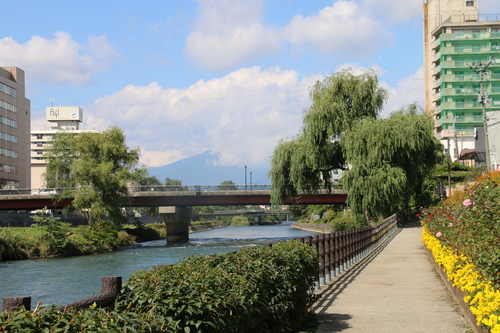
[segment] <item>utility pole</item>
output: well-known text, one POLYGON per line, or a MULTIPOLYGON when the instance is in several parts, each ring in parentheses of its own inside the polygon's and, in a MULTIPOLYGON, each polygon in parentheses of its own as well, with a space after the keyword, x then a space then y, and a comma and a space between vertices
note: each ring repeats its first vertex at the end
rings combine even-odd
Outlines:
POLYGON ((454 139, 455 151, 454 149, 455 162, 459 163, 459 153, 458 148, 457 133, 455 121, 456 119, 455 115, 452 115, 452 119, 454 134, 454 139))
POLYGON ((480 92, 477 99, 477 102, 481 103, 482 107, 483 122, 484 130, 484 136, 486 152, 486 157, 487 171, 491 171, 490 153, 489 146, 488 127, 487 123, 488 119, 487 117, 485 104, 490 102, 488 95, 485 95, 484 86, 484 76, 486 69, 491 63, 491 61, 485 64, 481 62, 478 64, 473 64, 470 68, 472 69, 473 65, 476 69, 474 70, 479 73, 480 77, 479 84, 480 82, 480 92))

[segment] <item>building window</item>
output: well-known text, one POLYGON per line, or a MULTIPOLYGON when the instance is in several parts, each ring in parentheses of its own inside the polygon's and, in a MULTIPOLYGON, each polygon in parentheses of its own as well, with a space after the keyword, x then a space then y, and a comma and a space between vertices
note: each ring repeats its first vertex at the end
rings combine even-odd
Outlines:
POLYGON ((0 91, 11 96, 15 98, 17 98, 17 91, 16 89, 9 86, 5 84, 1 83, 0 84, 0 91))
POLYGON ((36 139, 43 139, 43 135, 38 134, 36 137, 36 139))
POLYGON ((471 1, 466 1, 466 7, 474 7, 474 1, 473 0, 471 1))

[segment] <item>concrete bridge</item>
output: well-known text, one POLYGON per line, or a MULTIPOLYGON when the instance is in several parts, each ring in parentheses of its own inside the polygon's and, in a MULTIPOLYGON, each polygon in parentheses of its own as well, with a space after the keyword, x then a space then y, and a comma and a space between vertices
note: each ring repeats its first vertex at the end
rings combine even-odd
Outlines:
MULTIPOLYGON (((270 185, 256 185, 243 187, 236 185, 232 187, 215 185, 197 186, 159 186, 137 187, 129 189, 129 207, 159 207, 160 215, 167 225, 167 241, 172 242, 186 242, 189 238, 188 229, 192 214, 190 206, 217 206, 240 205, 270 205, 270 185)), ((56 203, 53 195, 9 194, 0 196, 0 210, 9 211, 27 211, 46 208, 52 209, 63 208, 71 205, 71 197, 56 203)), ((337 189, 321 190, 315 193, 304 193, 294 197, 289 197, 285 199, 285 204, 334 204, 345 203, 348 193, 339 186, 337 189)), ((24 193, 32 193, 30 190, 24 193)))

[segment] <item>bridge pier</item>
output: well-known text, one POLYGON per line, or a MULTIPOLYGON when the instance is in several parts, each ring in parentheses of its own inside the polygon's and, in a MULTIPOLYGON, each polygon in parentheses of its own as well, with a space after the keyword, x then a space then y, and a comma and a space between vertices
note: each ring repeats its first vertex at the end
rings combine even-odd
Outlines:
POLYGON ((181 206, 164 206, 159 208, 159 214, 162 220, 165 222, 167 230, 167 242, 171 244, 174 243, 183 243, 189 241, 189 224, 191 220, 192 212, 191 207, 181 206))

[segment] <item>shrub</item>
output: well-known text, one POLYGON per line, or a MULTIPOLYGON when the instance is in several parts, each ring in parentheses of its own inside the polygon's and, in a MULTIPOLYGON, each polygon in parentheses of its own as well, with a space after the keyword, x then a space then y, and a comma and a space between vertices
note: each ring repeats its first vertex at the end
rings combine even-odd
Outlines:
POLYGON ((147 271, 140 272, 131 277, 125 285, 117 303, 117 311, 127 309, 139 313, 146 313, 154 317, 166 317, 177 323, 180 331, 227 332, 289 332, 297 329, 307 312, 308 308, 316 299, 311 290, 318 268, 318 260, 313 250, 308 246, 295 241, 277 244, 270 248, 246 248, 235 254, 216 254, 208 256, 189 257, 172 266, 159 266, 147 271))
POLYGON ((249 218, 243 215, 239 215, 241 216, 234 216, 231 220, 231 226, 249 226, 250 224, 249 218))

